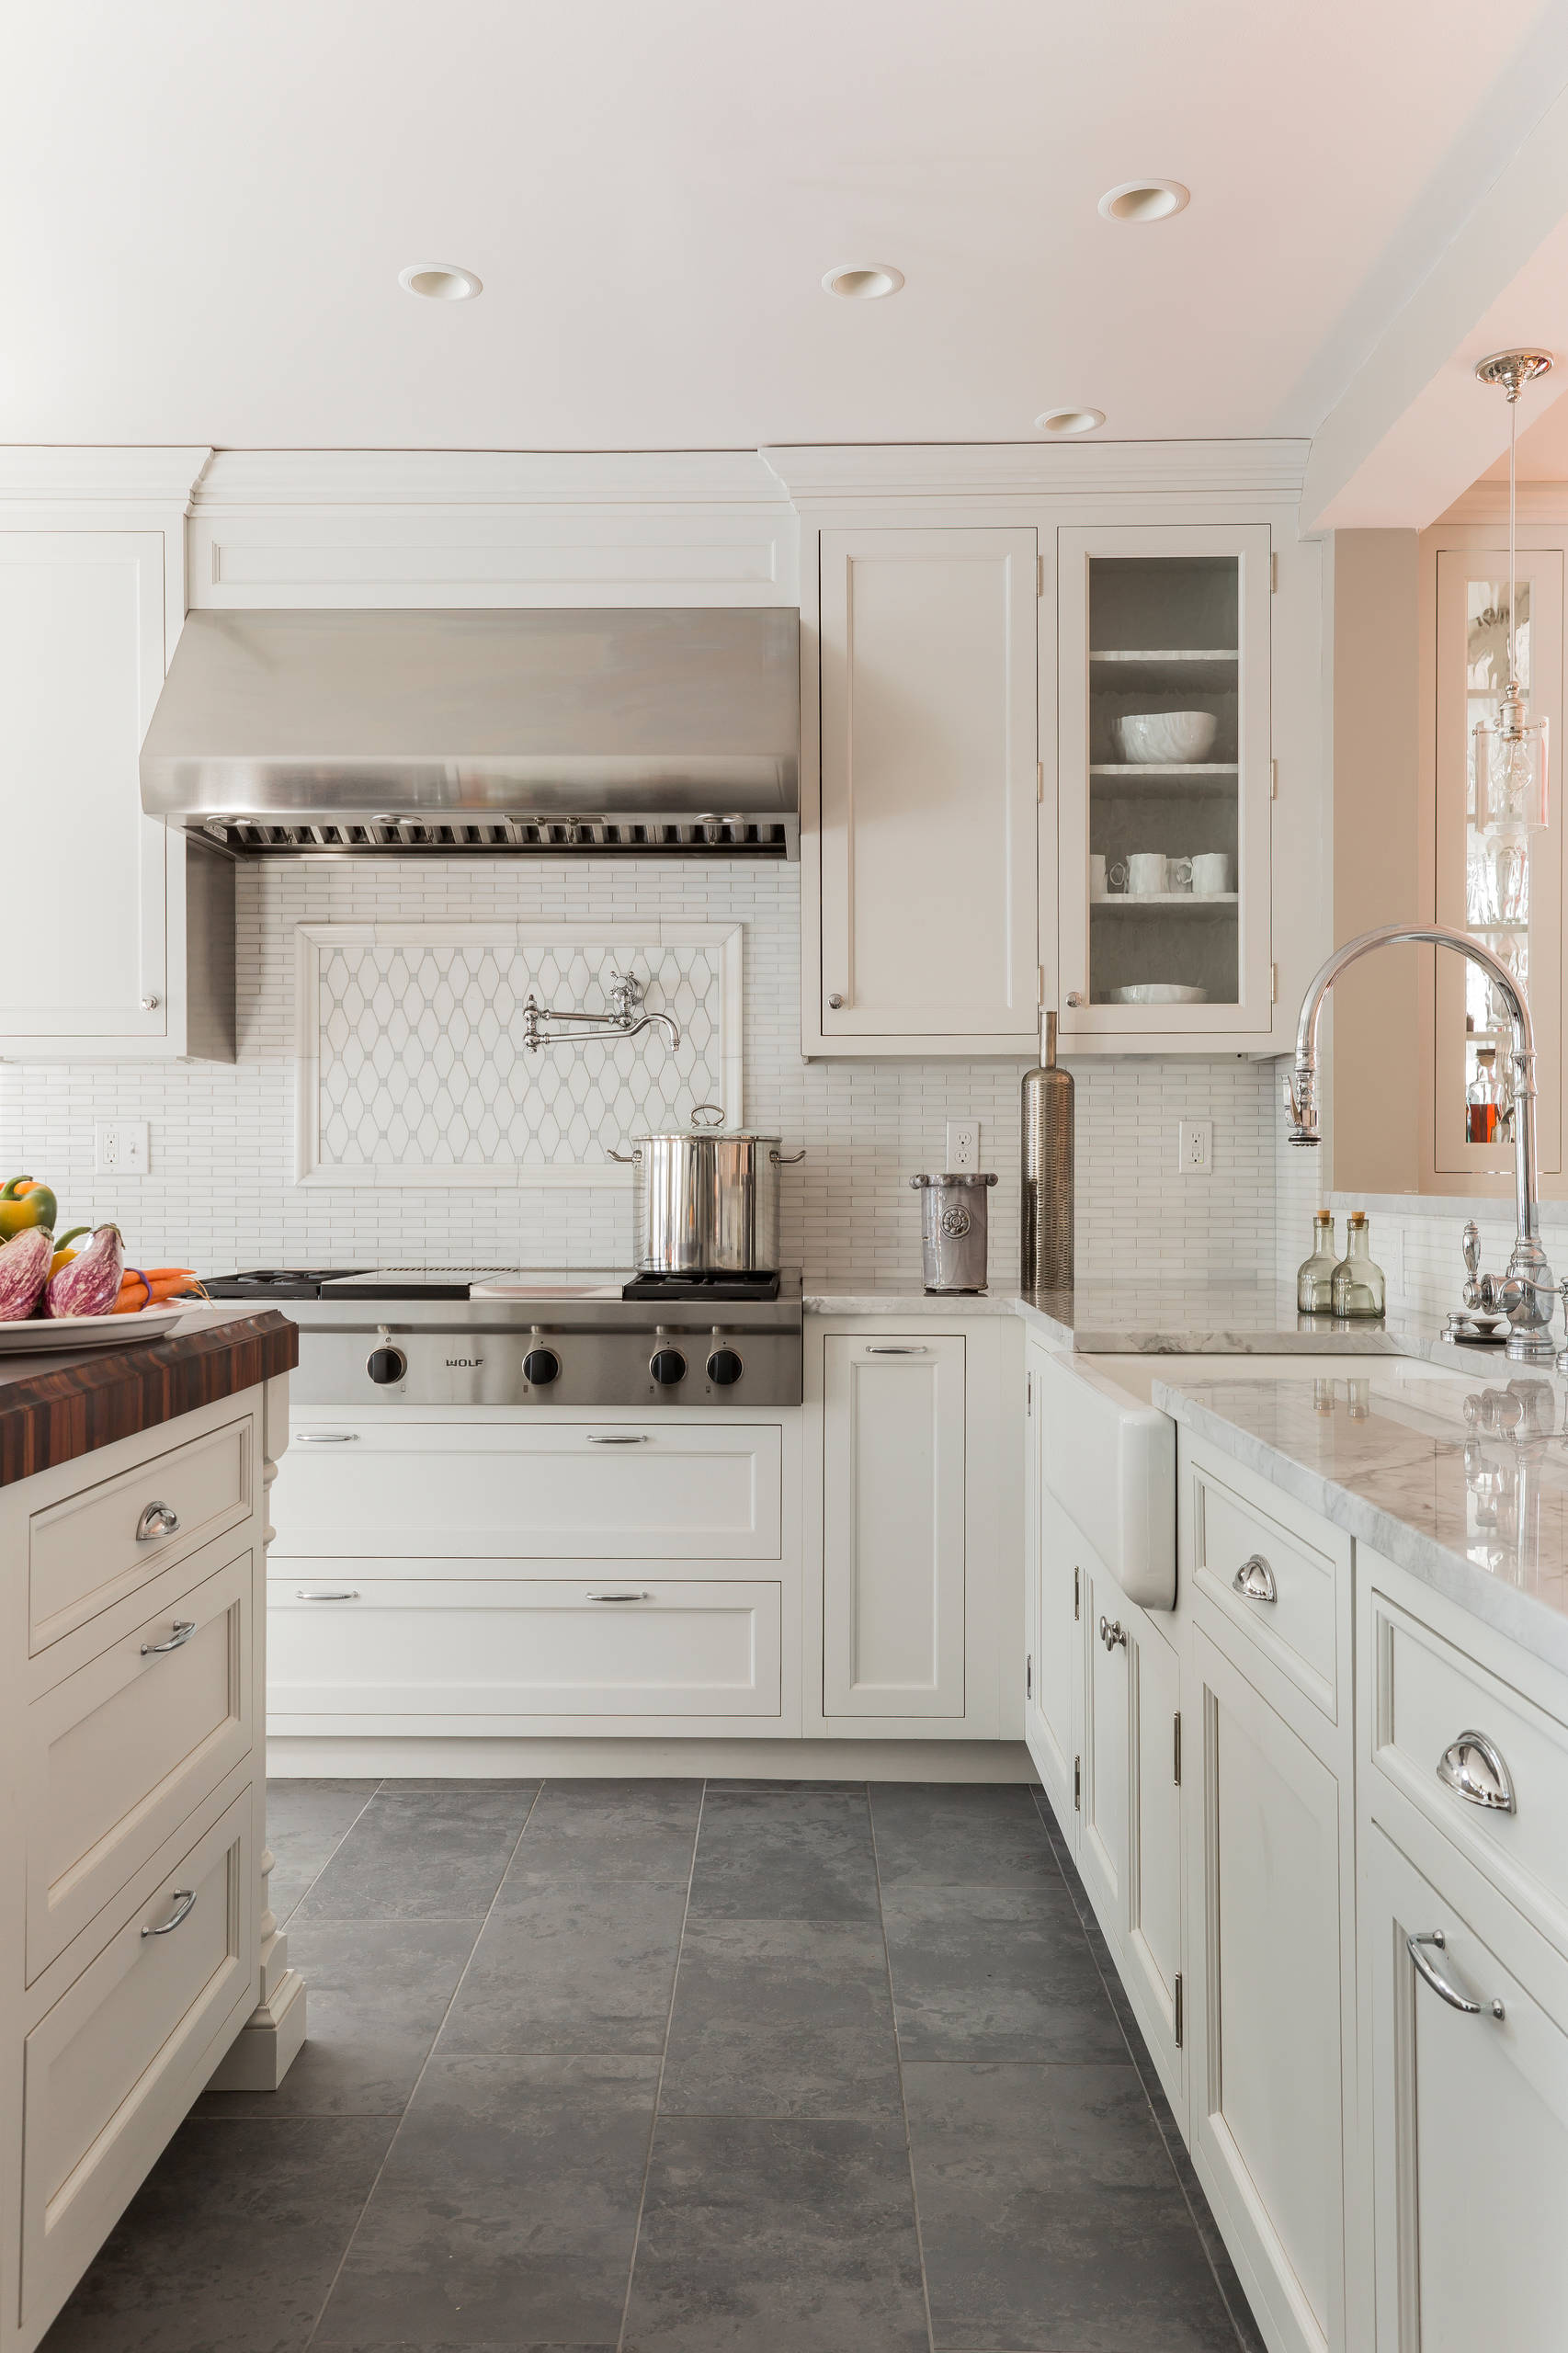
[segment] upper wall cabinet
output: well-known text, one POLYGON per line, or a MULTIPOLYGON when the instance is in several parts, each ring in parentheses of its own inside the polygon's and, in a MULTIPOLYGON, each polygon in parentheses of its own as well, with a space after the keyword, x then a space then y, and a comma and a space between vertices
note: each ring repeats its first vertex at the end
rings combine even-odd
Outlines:
POLYGON ((860 1053, 1031 1052, 1039 1025, 1037 536, 1033 529, 826 529, 820 535, 821 784, 819 939, 820 967, 803 1009, 806 1051, 860 1053))
POLYGON ((1062 529, 1059 536, 1059 765, 1061 1021, 1064 1048, 1083 1041, 1253 1039, 1270 1030, 1273 1002, 1270 718, 1270 531, 1264 524, 1206 528, 1062 529))

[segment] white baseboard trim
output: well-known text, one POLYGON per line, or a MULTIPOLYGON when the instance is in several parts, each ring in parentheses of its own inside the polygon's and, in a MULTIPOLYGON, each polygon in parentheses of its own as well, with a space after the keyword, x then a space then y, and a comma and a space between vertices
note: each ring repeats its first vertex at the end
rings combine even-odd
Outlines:
POLYGON ((567 1778, 698 1778, 858 1781, 1033 1782, 1039 1776, 1022 1741, 712 1739, 692 1738, 406 1738, 277 1736, 267 1743, 267 1774, 278 1778, 527 1779, 544 1775, 567 1778))

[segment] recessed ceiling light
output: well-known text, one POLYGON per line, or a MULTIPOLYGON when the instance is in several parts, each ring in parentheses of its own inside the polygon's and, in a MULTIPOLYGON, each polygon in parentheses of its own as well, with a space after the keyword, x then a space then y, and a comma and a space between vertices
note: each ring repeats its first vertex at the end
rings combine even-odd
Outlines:
POLYGON ((835 266, 825 273, 821 281, 824 290, 834 295, 849 300, 876 300, 896 293, 905 283, 903 274, 891 265, 873 263, 848 263, 835 266))
POLYGON ((426 299, 443 301, 460 301, 476 297, 483 290, 483 281, 472 272, 454 265, 427 262, 408 265, 399 274, 399 283, 405 290, 426 299))
POLYGON ((1105 423, 1105 414, 1096 408, 1074 406, 1050 410, 1038 416, 1035 421, 1038 429, 1052 435, 1074 435, 1091 432, 1105 423))
POLYGON ((1139 223, 1166 220, 1186 208, 1190 199, 1190 189, 1176 180, 1159 178, 1130 181, 1110 188, 1100 199, 1097 208, 1101 215, 1115 222, 1139 223))

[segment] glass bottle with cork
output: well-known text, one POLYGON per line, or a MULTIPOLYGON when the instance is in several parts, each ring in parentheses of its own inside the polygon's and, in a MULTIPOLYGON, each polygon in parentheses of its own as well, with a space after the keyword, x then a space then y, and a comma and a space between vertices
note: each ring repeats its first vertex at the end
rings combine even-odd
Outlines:
POLYGON ((1312 1250, 1297 1270, 1298 1311, 1303 1313, 1329 1313, 1332 1306, 1332 1281, 1338 1256, 1335 1239, 1333 1212, 1325 1209, 1314 1212, 1312 1250))
POLYGON ((1348 1214, 1346 1225, 1346 1256, 1335 1267, 1331 1288, 1332 1313, 1337 1317, 1347 1319, 1381 1318, 1386 1313, 1386 1283, 1383 1270, 1370 1258, 1369 1228, 1366 1213, 1358 1210, 1348 1214))

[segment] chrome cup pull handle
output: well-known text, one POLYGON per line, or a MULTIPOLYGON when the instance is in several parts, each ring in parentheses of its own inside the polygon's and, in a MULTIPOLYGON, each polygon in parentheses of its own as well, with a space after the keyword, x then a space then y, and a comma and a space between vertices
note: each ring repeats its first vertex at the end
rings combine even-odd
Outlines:
POLYGON ((135 1540, 139 1542, 155 1541, 178 1530, 180 1524, 178 1513, 174 1507, 162 1501, 149 1502, 142 1512, 135 1528, 135 1540))
POLYGON ((1236 1572, 1233 1580, 1233 1588, 1246 1597, 1267 1604, 1276 1603, 1278 1599, 1278 1586, 1270 1565, 1262 1555, 1255 1553, 1246 1560, 1236 1572))
POLYGON ((197 1891, 173 1891, 174 1898, 174 1908, 165 1921, 156 1926, 143 1926, 140 1933, 143 1938, 166 1936, 177 1928, 192 1911, 197 1901, 197 1891))
POLYGON ((143 1657, 163 1655, 179 1649, 190 1641, 197 1629, 197 1620, 177 1620, 173 1621, 173 1628, 170 1637, 163 1642, 140 1645, 140 1654, 143 1657))
POLYGON ((1426 1949, 1446 1949, 1446 1935, 1441 1929, 1429 1932, 1410 1933, 1406 1938, 1407 1950, 1418 1974, 1446 2005, 1465 2015, 1479 2016, 1485 2006, 1494 2018, 1503 2019, 1506 2008, 1500 1999, 1484 2006, 1464 1995, 1449 1981, 1428 1958, 1426 1949))
POLYGON ((1516 1794, 1509 1771, 1499 1750, 1486 1735, 1473 1729, 1462 1731, 1443 1753, 1436 1768, 1437 1777, 1463 1801, 1482 1808, 1513 1813, 1517 1812, 1516 1794))

